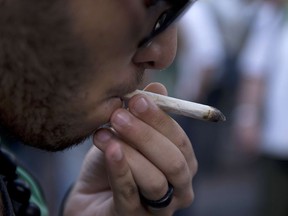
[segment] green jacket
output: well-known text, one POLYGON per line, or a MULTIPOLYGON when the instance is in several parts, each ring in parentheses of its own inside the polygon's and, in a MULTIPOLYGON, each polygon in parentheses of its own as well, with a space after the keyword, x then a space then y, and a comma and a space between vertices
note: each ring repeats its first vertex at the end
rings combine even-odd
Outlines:
POLYGON ((28 211, 32 210, 36 215, 45 216, 49 215, 47 206, 43 195, 39 185, 29 172, 22 167, 17 161, 11 153, 4 149, 3 144, 0 139, 0 193, 2 201, 4 208, 1 213, 1 207, 0 210, 0 215, 10 216, 19 215, 26 215, 22 213, 28 210, 26 206, 30 206, 28 211))

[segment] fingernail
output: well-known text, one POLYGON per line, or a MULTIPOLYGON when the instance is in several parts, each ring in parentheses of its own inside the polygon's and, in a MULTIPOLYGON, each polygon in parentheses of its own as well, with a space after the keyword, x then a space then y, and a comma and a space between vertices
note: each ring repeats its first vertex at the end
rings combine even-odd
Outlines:
POLYGON ((94 138, 96 140, 99 142, 103 143, 106 142, 110 139, 111 139, 112 135, 109 131, 105 130, 101 130, 97 132, 96 131, 94 138))
POLYGON ((148 108, 148 104, 145 98, 142 97, 140 98, 135 102, 133 107, 136 112, 141 113, 145 112, 148 108))
POLYGON ((129 116, 126 112, 122 111, 124 112, 120 111, 122 112, 118 112, 114 118, 112 119, 112 123, 113 123, 119 126, 127 125, 130 121, 130 117, 129 116))

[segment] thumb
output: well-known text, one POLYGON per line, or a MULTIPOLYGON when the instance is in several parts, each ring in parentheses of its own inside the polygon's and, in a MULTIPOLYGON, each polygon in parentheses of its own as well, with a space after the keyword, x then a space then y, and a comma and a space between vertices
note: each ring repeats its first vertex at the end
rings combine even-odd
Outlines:
POLYGON ((147 85, 144 89, 146 91, 147 91, 163 95, 166 95, 167 97, 168 93, 168 92, 166 88, 163 84, 156 82, 152 83, 151 83, 147 85))

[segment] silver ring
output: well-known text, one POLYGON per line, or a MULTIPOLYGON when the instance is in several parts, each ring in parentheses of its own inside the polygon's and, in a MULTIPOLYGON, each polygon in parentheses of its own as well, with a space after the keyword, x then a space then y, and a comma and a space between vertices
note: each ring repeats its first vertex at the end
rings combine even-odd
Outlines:
POLYGON ((140 199, 142 203, 150 207, 157 209, 164 208, 168 206, 171 202, 173 197, 174 188, 169 182, 168 185, 168 190, 167 192, 161 199, 157 200, 152 200, 148 199, 145 197, 140 193, 140 199))

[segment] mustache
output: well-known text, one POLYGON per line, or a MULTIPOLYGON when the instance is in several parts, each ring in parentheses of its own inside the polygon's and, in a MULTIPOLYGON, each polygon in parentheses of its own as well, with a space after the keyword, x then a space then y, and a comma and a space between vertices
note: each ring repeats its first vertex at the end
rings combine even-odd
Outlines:
POLYGON ((137 71, 136 71, 134 76, 126 82, 111 88, 112 89, 109 89, 108 95, 117 96, 121 97, 127 94, 128 93, 132 92, 137 89, 138 86, 143 82, 144 76, 145 71, 143 70, 139 70, 137 71))

